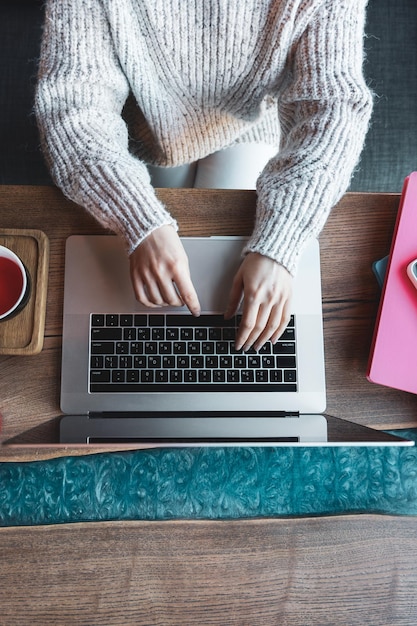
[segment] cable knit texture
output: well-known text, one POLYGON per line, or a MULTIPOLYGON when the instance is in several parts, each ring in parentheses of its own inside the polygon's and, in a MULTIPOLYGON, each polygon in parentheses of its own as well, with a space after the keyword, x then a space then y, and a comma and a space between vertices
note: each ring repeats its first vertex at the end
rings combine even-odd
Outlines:
POLYGON ((54 179, 68 197, 85 207, 102 224, 122 236, 130 253, 151 231, 164 224, 177 224, 155 195, 145 163, 167 166, 186 164, 238 142, 267 142, 281 147, 258 178, 258 201, 255 227, 246 249, 271 257, 295 273, 300 252, 308 238, 318 235, 332 207, 346 190, 363 145, 372 106, 371 95, 362 77, 363 40, 366 0, 47 0, 35 109, 44 150, 54 179))

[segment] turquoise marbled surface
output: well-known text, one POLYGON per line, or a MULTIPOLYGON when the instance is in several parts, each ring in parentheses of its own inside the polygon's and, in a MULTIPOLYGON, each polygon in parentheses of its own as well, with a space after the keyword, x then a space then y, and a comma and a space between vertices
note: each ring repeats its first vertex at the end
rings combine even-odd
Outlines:
MULTIPOLYGON (((417 448, 362 448, 344 447, 340 448, 270 448, 167 449, 101 454, 82 457, 68 457, 36 462, 0 463, 0 526, 48 524, 87 521, 114 520, 225 519, 284 516, 321 515, 363 512, 417 515, 417 448)), ((416 439, 417 431, 410 433, 416 439)))

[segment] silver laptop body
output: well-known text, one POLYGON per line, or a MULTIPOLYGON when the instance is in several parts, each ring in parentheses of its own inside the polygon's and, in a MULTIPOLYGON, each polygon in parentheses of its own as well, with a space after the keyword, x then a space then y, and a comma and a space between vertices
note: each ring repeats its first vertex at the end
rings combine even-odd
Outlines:
MULTIPOLYGON (((163 391, 154 391, 147 386, 135 385, 133 392, 92 391, 89 368, 91 363, 90 327, 92 316, 153 315, 190 315, 185 308, 147 309, 135 300, 129 276, 129 263, 119 237, 106 236, 72 236, 67 240, 66 253, 62 361, 61 410, 67 415, 61 419, 60 438, 61 443, 112 443, 153 442, 157 445, 230 445, 246 443, 257 445, 323 444, 327 442, 327 420, 321 415, 326 405, 319 244, 312 239, 304 250, 294 284, 292 309, 295 321, 297 376, 296 390, 282 392, 275 386, 261 387, 254 385, 231 390, 226 385, 186 385, 165 386, 163 391)), ((189 259, 192 279, 200 300, 202 314, 224 314, 233 278, 240 263, 244 239, 237 237, 197 238, 182 238, 189 259)))

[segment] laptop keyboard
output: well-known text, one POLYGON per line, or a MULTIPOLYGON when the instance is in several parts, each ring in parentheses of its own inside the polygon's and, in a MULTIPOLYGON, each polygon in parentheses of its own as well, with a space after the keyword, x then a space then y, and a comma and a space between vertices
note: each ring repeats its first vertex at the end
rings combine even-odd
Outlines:
POLYGON ((124 393, 168 391, 278 391, 293 392, 297 390, 295 321, 294 316, 278 342, 274 346, 269 341, 257 352, 253 349, 246 352, 235 350, 234 343, 241 315, 226 321, 222 315, 202 315, 197 318, 187 314, 91 314, 90 319, 90 370, 89 377, 91 393, 124 393))

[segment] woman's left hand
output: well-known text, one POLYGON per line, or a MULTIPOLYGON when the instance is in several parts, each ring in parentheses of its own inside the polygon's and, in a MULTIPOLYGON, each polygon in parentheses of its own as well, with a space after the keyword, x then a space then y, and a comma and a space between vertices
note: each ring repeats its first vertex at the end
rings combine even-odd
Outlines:
POLYGON ((243 261, 234 279, 227 309, 225 315, 227 319, 231 317, 236 313, 243 295, 243 306, 242 317, 235 343, 236 349, 249 350, 252 345, 258 351, 268 340, 276 342, 287 326, 290 318, 290 308, 292 293, 292 276, 284 267, 277 262, 258 253, 249 253, 243 261))

